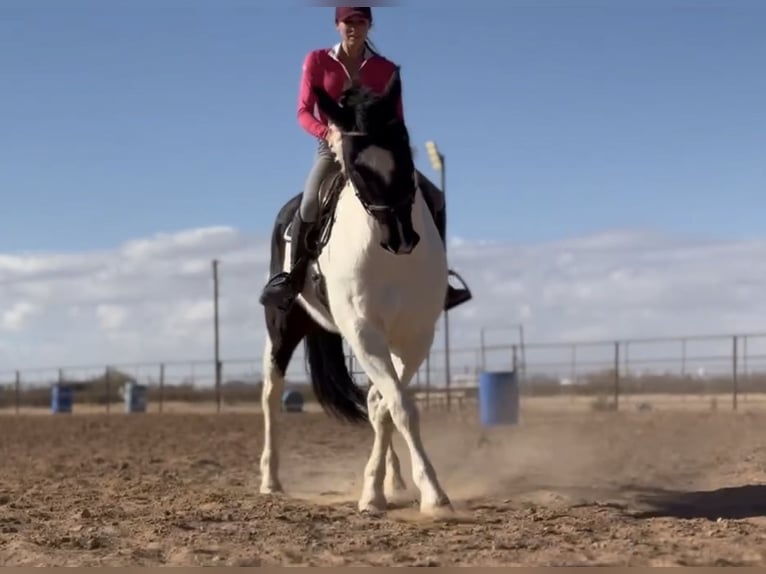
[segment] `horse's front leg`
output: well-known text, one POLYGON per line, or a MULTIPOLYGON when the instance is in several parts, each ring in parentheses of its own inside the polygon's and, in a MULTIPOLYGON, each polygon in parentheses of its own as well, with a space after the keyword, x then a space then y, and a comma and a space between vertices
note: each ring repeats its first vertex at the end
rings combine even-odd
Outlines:
MULTIPOLYGON (((419 414, 416 404, 406 392, 394 365, 384 335, 374 326, 351 316, 343 322, 343 313, 336 313, 345 336, 357 359, 380 394, 395 427, 400 432, 408 446, 412 462, 413 481, 421 493, 420 509, 425 512, 451 508, 450 501, 440 485, 435 472, 426 452, 420 435, 419 414)), ((432 338, 425 336, 421 338, 412 338, 411 348, 407 348, 407 356, 403 361, 402 379, 408 382, 428 352, 432 338)), ((385 468, 383 457, 386 451, 374 451, 370 460, 375 462, 375 468, 385 468)), ((382 427, 376 431, 375 447, 382 448, 382 439, 386 439, 385 423, 381 420, 382 427)), ((365 474, 365 480, 371 483, 370 492, 376 492, 378 473, 365 474)))
POLYGON ((364 482, 362 495, 359 502, 359 509, 368 511, 383 510, 387 505, 384 486, 384 479, 388 479, 389 492, 395 492, 405 490, 406 486, 402 477, 400 463, 393 445, 393 434, 394 428, 393 421, 381 395, 375 387, 371 386, 368 392, 367 403, 370 422, 375 434, 372 450, 364 474, 364 482))
POLYGON ((387 507, 387 502, 384 490, 384 483, 388 454, 392 448, 393 422, 382 402, 382 397, 375 387, 371 385, 368 392, 367 399, 368 414, 371 425, 375 433, 371 453, 364 471, 364 475, 362 493, 358 503, 359 511, 370 512, 384 511, 387 507))

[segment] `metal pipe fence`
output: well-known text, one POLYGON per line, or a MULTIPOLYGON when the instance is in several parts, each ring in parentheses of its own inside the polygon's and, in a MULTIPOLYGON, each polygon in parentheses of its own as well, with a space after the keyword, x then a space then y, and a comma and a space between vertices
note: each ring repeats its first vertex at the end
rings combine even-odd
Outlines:
MULTIPOLYGON (((595 341, 499 344, 449 349, 451 370, 449 388, 446 384, 444 349, 435 348, 411 382, 411 389, 427 408, 444 408, 476 395, 481 371, 511 370, 517 372, 522 399, 589 397, 604 409, 618 410, 625 404, 643 405, 651 398, 653 402, 681 397, 685 400, 728 401, 735 412, 744 403, 751 407, 762 402, 766 409, 766 334, 749 334, 651 338, 610 341, 595 341)), ((50 407, 50 390, 53 384, 67 384, 73 388, 77 403, 110 412, 122 403, 121 389, 129 382, 147 385, 151 412, 166 412, 179 403, 211 406, 217 412, 260 405, 261 357, 222 359, 219 380, 214 360, 57 367, 0 372, 0 411, 21 413, 28 409, 44 409, 50 407)), ((308 403, 314 401, 308 381, 305 357, 299 349, 287 374, 286 387, 300 389, 308 403)), ((367 378, 347 351, 348 368, 359 385, 367 385, 367 378)))

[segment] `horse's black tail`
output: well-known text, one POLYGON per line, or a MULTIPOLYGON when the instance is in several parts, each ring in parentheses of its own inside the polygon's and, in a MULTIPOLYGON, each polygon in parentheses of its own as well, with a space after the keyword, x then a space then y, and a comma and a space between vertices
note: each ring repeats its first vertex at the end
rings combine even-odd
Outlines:
POLYGON ((342 339, 338 334, 332 333, 320 328, 306 336, 306 347, 309 364, 312 387, 317 400, 327 413, 352 423, 367 422, 368 418, 366 402, 366 392, 355 383, 347 369, 343 348, 342 339))

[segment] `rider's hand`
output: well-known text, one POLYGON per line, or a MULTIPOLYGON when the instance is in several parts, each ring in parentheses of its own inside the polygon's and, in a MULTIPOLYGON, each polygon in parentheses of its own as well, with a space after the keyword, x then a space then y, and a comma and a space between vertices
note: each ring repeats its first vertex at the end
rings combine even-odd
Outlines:
POLYGON ((330 124, 325 139, 330 145, 340 137, 340 133, 336 126, 330 124))

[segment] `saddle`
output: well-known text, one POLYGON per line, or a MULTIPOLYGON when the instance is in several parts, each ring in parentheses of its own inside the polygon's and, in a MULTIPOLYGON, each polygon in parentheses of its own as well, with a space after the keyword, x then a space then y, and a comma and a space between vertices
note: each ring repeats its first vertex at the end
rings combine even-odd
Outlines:
MULTIPOLYGON (((332 226, 335 220, 335 210, 341 191, 348 181, 341 171, 325 179, 320 185, 319 194, 319 212, 317 222, 313 225, 312 236, 318 236, 311 250, 312 258, 317 258, 329 238, 332 226)), ((290 211, 288 222, 284 230, 283 237, 287 243, 292 241, 293 217, 300 205, 296 204, 296 208, 290 211)))
MULTIPOLYGON (((317 219, 306 239, 308 246, 307 250, 309 274, 316 293, 323 305, 327 306, 328 304, 324 279, 318 264, 318 258, 329 239, 335 219, 336 209, 341 192, 348 180, 342 172, 338 171, 321 182, 319 192, 319 211, 317 219)), ((292 243, 294 215, 296 210, 300 208, 299 201, 294 209, 290 211, 288 222, 284 229, 283 236, 285 243, 292 243)))

